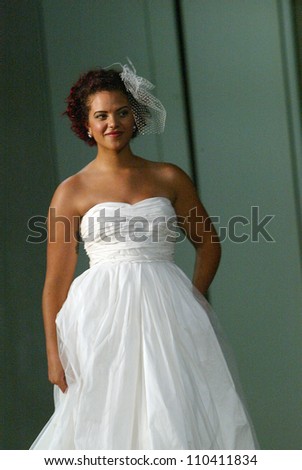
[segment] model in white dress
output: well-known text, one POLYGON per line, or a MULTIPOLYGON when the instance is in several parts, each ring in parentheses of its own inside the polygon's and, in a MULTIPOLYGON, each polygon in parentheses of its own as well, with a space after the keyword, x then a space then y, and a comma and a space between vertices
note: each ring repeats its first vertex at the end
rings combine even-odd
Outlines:
POLYGON ((250 424, 210 321, 211 311, 205 299, 195 295, 192 283, 173 261, 173 255, 177 233, 173 228, 176 215, 169 199, 164 197, 151 197, 134 204, 105 202, 95 205, 81 219, 81 234, 90 262, 90 268, 74 280, 56 320, 61 360, 65 370, 68 388, 64 394, 56 387, 55 412, 33 445, 32 449, 254 449, 255 443, 250 424))

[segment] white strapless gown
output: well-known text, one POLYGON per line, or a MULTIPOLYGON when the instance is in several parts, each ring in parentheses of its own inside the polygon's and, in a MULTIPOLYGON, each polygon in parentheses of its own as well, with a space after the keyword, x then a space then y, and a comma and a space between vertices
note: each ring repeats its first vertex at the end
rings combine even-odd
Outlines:
POLYGON ((211 311, 205 299, 195 294, 189 278, 172 262, 176 236, 174 208, 166 197, 152 197, 134 204, 111 202, 97 204, 84 215, 81 222, 81 233, 90 261, 90 268, 73 281, 68 296, 56 319, 61 358, 66 374, 68 389, 65 395, 55 386, 55 412, 33 444, 31 449, 180 449, 255 449, 255 443, 250 425, 209 318, 211 311))

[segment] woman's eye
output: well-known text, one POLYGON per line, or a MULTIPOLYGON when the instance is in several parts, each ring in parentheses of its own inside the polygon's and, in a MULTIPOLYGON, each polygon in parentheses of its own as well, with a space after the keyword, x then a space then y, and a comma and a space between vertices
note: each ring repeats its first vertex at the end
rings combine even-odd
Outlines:
POLYGON ((107 115, 105 114, 100 114, 96 116, 98 118, 96 119, 101 119, 102 120, 106 119, 107 115))
POLYGON ((129 111, 127 110, 123 110, 120 112, 120 116, 122 117, 126 117, 129 113, 129 111))

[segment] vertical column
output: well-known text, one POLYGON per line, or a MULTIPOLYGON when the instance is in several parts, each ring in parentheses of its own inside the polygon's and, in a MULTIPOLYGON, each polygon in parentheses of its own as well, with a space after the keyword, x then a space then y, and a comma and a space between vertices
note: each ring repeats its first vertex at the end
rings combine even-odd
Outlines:
POLYGON ((2 84, 1 88, 4 100, 2 112, 5 147, 1 153, 6 163, 1 176, 6 183, 1 210, 5 211, 2 219, 2 233, 5 233, 4 257, 3 288, 5 292, 3 311, 3 328, 1 328, 1 346, 5 354, 5 363, 1 364, 3 371, 1 412, 4 413, 4 421, 1 448, 8 449, 27 449, 32 437, 38 432, 52 408, 51 396, 52 392, 47 380, 44 339, 41 312, 41 295, 45 270, 45 243, 28 243, 26 239, 30 232, 27 226, 28 220, 35 215, 46 216, 51 193, 56 182, 56 172, 52 140, 50 116, 48 100, 48 83, 44 65, 42 33, 39 1, 8 0, 1 3, 1 19, 4 33, 1 39, 3 50, 2 84))

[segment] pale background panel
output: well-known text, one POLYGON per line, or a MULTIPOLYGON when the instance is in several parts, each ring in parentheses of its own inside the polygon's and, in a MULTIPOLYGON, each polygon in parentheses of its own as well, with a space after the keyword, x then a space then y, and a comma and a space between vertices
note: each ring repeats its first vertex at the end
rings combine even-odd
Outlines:
POLYGON ((222 322, 235 349, 246 395, 261 443, 267 448, 301 448, 302 440, 301 420, 302 386, 301 361, 302 350, 301 293, 301 228, 299 224, 299 200, 295 191, 295 159, 301 159, 301 148, 294 149, 292 139, 301 135, 301 125, 296 112, 298 97, 292 70, 291 91, 283 62, 293 63, 294 52, 291 48, 292 26, 289 15, 288 2, 279 2, 272 0, 184 1, 182 3, 185 22, 185 33, 194 121, 195 142, 198 155, 198 173, 202 197, 211 212, 221 218, 220 227, 226 226, 231 217, 240 214, 251 223, 251 206, 259 206, 259 220, 271 213, 275 218, 265 227, 276 242, 268 244, 260 234, 259 242, 251 242, 251 224, 235 226, 237 236, 247 233, 250 239, 243 243, 235 243, 229 239, 222 243, 223 255, 221 265, 211 291, 211 301, 222 322), (284 37, 288 38, 288 48, 284 48, 284 37), (293 101, 289 102, 289 90, 293 101))

